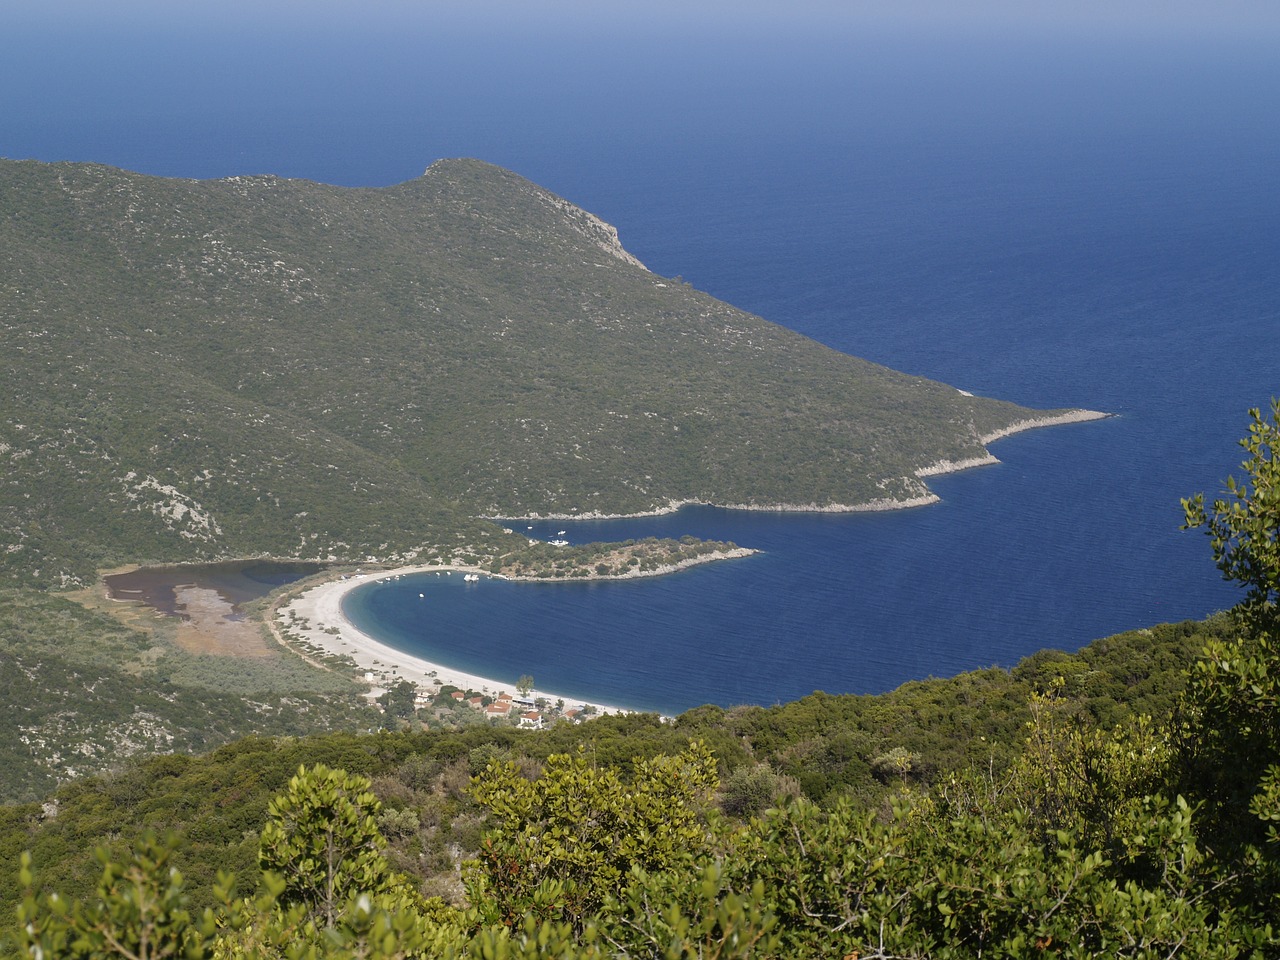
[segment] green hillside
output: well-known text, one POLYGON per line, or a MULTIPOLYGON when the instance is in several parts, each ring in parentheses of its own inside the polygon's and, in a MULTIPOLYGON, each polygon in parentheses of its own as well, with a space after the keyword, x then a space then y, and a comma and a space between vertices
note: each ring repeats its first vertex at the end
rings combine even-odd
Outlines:
MULTIPOLYGON (((92 588, 59 595, 43 587, 89 581, 109 562, 274 554, 351 560, 459 557, 520 577, 618 575, 734 552, 693 538, 556 548, 506 533, 488 517, 650 511, 684 499, 750 506, 839 507, 920 497, 931 465, 984 456, 981 439, 1042 415, 851 359, 643 269, 600 221, 509 173, 474 161, 445 161, 397 188, 354 190, 261 178, 205 182, 157 180, 95 166, 0 162, 0 717, 0 957, 92 959, 183 957, 211 960, 720 960, 1066 958, 1278 958, 1280 886, 1280 401, 1251 415, 1242 472, 1217 499, 1184 500, 1187 527, 1204 529, 1220 572, 1247 590, 1240 606, 1203 622, 1155 626, 1096 641, 1077 653, 1041 651, 1016 666, 912 683, 880 696, 814 694, 789 704, 557 721, 544 731, 488 719, 443 689, 422 703, 407 682, 369 706, 348 662, 285 649, 264 633, 251 656, 185 642, 176 622, 111 603, 92 588)), ((279 601, 279 594, 250 603, 251 617, 279 601)))
POLYGON ((481 725, 462 733, 412 732, 241 740, 201 757, 164 755, 63 787, 46 802, 0 807, 0 856, 16 865, 30 850, 30 866, 0 879, 0 900, 20 922, 0 927, 0 955, 91 959, 170 956, 310 960, 729 958, 1136 958, 1275 957, 1280 945, 1270 918, 1280 879, 1275 799, 1274 674, 1252 691, 1231 673, 1230 657, 1270 651, 1266 641, 1235 641, 1241 622, 1226 617, 1138 631, 1095 643, 1076 656, 1046 651, 1008 672, 994 670, 916 684, 876 697, 816 695, 782 707, 692 710, 670 725, 651 715, 616 716, 537 732, 481 725), (1225 742, 1241 719, 1265 727, 1265 753, 1225 742), (1204 776, 1238 777, 1240 795, 1221 795, 1204 776))
POLYGON ((41 799, 65 782, 119 768, 127 759, 160 753, 205 751, 250 734, 300 735, 335 729, 354 730, 376 728, 380 718, 365 700, 351 670, 321 671, 272 642, 268 655, 247 657, 190 654, 170 641, 176 618, 142 620, 143 630, 66 599, 33 589, 0 589, 0 802, 41 799))
MULTIPOLYGON (((462 789, 493 757, 519 759, 533 770, 551 755, 586 748, 597 763, 633 768, 633 758, 677 753, 693 738, 714 749, 724 783, 720 802, 737 816, 757 813, 787 793, 827 805, 850 798, 873 810, 905 783, 927 786, 972 763, 994 763, 1003 770, 1018 753, 1033 695, 1056 689, 1059 715, 1110 729, 1128 723, 1137 713, 1171 714, 1186 683, 1185 671, 1205 643, 1230 631, 1226 618, 1209 622, 1168 625, 1097 641, 1077 654, 1047 652, 1028 659, 1012 671, 988 670, 914 683, 880 696, 818 694, 775 707, 697 708, 666 724, 654 715, 614 716, 535 732, 485 724, 454 733, 403 730, 371 736, 338 733, 301 739, 249 738, 196 757, 144 755, 100 778, 88 778, 22 799, 52 799, 59 813, 50 819, 38 803, 0 807, 0 852, 8 862, 23 849, 33 850, 45 881, 69 892, 88 894, 96 877, 93 845, 111 842, 119 852, 146 828, 178 831, 192 842, 177 861, 186 875, 210 887, 217 868, 251 872, 257 852, 256 830, 270 796, 282 789, 300 764, 321 762, 371 777, 384 804, 416 813, 420 827, 395 836, 395 855, 429 888, 447 889, 457 880, 457 865, 443 853, 451 843, 472 856, 477 850, 476 809, 462 789)), ((103 657, 128 666, 117 642, 103 657)), ((0 888, 12 897, 14 876, 0 876, 0 888)), ((45 616, 69 612, 50 605, 45 616)))
POLYGON ((1035 414, 846 356, 644 269, 619 246, 612 227, 513 174, 475 160, 436 162, 418 179, 386 189, 350 189, 265 177, 200 182, 153 178, 93 165, 0 161, 0 575, 10 584, 60 585, 87 581, 105 564, 254 555, 383 560, 457 552, 491 560, 517 542, 477 517, 640 512, 687 500, 733 505, 849 505, 915 498, 926 492, 914 472, 933 463, 985 455, 979 439, 1035 414))

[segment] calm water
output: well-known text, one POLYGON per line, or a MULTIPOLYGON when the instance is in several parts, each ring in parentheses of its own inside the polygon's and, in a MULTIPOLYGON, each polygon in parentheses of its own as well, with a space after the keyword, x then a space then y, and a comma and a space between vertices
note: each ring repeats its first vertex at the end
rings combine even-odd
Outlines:
POLYGON ((218 22, 197 29, 162 18, 143 24, 20 23, 0 39, 0 155, 99 161, 155 174, 202 177, 261 172, 372 186, 411 178, 438 156, 475 155, 512 168, 617 224, 626 246, 650 266, 838 348, 980 393, 1046 407, 1085 406, 1118 414, 1116 419, 1012 437, 993 446, 1002 465, 933 481, 942 505, 892 515, 772 516, 696 508, 656 520, 552 525, 577 540, 688 533, 737 541, 766 553, 653 581, 545 586, 438 578, 370 588, 352 600, 350 614, 403 647, 497 678, 532 673, 541 687, 672 712, 704 702, 779 702, 813 691, 880 691, 908 679, 1012 661, 1043 646, 1073 648, 1115 631, 1206 614, 1234 602, 1236 592, 1218 579, 1201 535, 1179 533, 1178 497, 1217 486, 1238 463, 1247 410, 1280 392, 1280 125, 1273 121, 1280 66, 1271 37, 1170 31, 1154 36, 976 30, 948 35, 912 25, 692 23, 677 31, 641 22, 614 31, 601 22, 442 21, 242 32, 218 22))
POLYGON ((154 566, 105 577, 104 581, 111 599, 138 601, 162 613, 174 616, 184 616, 174 588, 188 586, 214 590, 234 608, 249 601, 263 597, 276 588, 319 572, 325 568, 320 564, 252 560, 211 564, 193 564, 154 566))

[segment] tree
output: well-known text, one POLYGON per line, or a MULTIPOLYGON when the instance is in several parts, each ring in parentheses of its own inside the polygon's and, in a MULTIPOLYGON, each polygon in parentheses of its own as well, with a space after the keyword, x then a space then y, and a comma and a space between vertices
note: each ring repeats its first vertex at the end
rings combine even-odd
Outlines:
POLYGON ((491 829, 467 878, 471 904, 483 906, 490 921, 513 926, 529 913, 544 920, 567 921, 579 928, 635 869, 651 873, 668 869, 707 847, 710 833, 703 818, 718 783, 715 760, 706 747, 694 741, 681 755, 635 760, 632 781, 624 782, 616 768, 596 766, 581 750, 575 755, 551 755, 540 778, 532 782, 521 776, 516 764, 492 762, 471 788, 474 798, 489 811, 491 829))
POLYGON ((756 765, 743 765, 734 770, 727 778, 722 789, 721 806, 725 813, 737 818, 746 819, 756 815, 783 798, 796 796, 799 792, 798 784, 792 778, 778 775, 768 763, 756 765))
POLYGON ((280 899, 282 905, 302 903, 318 925, 331 927, 353 893, 384 893, 393 885, 390 870, 382 852, 386 844, 376 824, 380 806, 368 779, 318 764, 310 768, 300 767, 287 789, 268 804, 269 821, 262 831, 259 858, 262 869, 279 875, 287 885, 280 899))
POLYGON ((534 687, 534 679, 531 675, 525 674, 519 677, 516 684, 517 690, 522 697, 527 697, 534 687))
POLYGON ((1220 915, 1203 895, 1209 862, 1195 841, 1192 812, 1186 802, 1151 797, 1134 806, 1124 820, 1124 844, 1113 861, 1070 828, 1046 838, 1021 807, 1021 797, 982 771, 957 775, 930 791, 910 790, 897 796, 879 813, 858 809, 847 796, 822 809, 804 799, 769 810, 752 831, 755 844, 736 883, 740 890, 759 883, 773 894, 765 906, 776 911, 782 943, 773 955, 783 957, 929 958, 933 960, 976 960, 981 957, 1030 958, 1230 958, 1249 955, 1233 917, 1220 915), (1140 876, 1132 861, 1149 862, 1151 878, 1140 876))
POLYGON ((1179 788, 1203 805, 1204 835, 1225 863, 1240 871, 1244 890, 1237 897, 1266 916, 1280 892, 1280 684, 1280 616, 1276 613, 1280 581, 1280 462, 1275 458, 1280 441, 1280 399, 1272 401, 1269 421, 1253 408, 1248 436, 1239 442, 1250 455, 1242 464, 1246 479, 1227 478, 1225 494, 1206 511, 1202 493, 1183 501, 1187 528, 1205 527, 1211 541, 1214 558, 1224 577, 1247 588, 1247 595, 1237 609, 1240 629, 1235 639, 1210 641, 1192 672, 1176 732, 1179 788))
MULTIPOLYGON (((212 919, 194 920, 188 911, 183 876, 171 865, 177 838, 159 839, 150 833, 144 835, 124 862, 113 861, 104 847, 95 852, 103 868, 96 899, 88 904, 69 902, 55 893, 39 897, 29 892, 18 912, 25 955, 35 958, 65 958, 69 960, 103 960, 122 957, 131 960, 162 960, 168 958, 203 960, 211 956, 212 919)), ((20 881, 29 889, 32 883, 31 858, 23 854, 20 881)))
POLYGON ((402 719, 410 719, 414 717, 416 712, 416 706, 417 686, 410 681, 402 679, 377 698, 377 702, 383 707, 388 717, 402 719))
POLYGON ((1277 601, 1280 597, 1280 461, 1275 457, 1280 441, 1280 399, 1272 399, 1269 422, 1256 408, 1248 411, 1252 421, 1248 435, 1239 442, 1250 455, 1241 465, 1248 477, 1243 481, 1227 477, 1224 496, 1214 501, 1211 512, 1206 512, 1203 493, 1183 500, 1187 529, 1204 527, 1211 540, 1215 561, 1225 579, 1234 580, 1249 590, 1241 610, 1253 628, 1275 637, 1280 622, 1277 618, 1277 601))

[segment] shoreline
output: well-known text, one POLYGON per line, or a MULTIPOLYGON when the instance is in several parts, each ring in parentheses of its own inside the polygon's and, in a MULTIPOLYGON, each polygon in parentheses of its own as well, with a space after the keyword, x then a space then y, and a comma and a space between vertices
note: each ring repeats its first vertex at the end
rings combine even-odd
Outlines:
POLYGON ((1109 419, 1117 415, 1108 413, 1083 409, 1072 409, 1061 414, 1018 421, 1006 427, 980 437, 979 441, 984 445, 1015 434, 1039 428, 1109 419))
MULTIPOLYGON (((593 581, 609 581, 639 579, 663 576, 696 566, 721 560, 743 558, 764 552, 756 548, 736 547, 731 550, 709 553, 667 564, 647 571, 635 570, 628 570, 622 573, 597 574, 589 571, 586 575, 574 577, 553 577, 515 576, 503 574, 493 574, 477 568, 466 568, 472 572, 480 573, 488 577, 523 583, 569 583, 593 581)), ((434 569, 463 569, 454 566, 447 568, 430 568, 434 569)))
MULTIPOLYGON (((660 576, 718 560, 743 558, 761 552, 755 549, 741 547, 680 561, 645 572, 635 571, 617 575, 564 578, 513 577, 462 564, 418 564, 353 575, 336 574, 306 588, 300 594, 271 608, 266 619, 278 642, 292 650, 294 646, 284 635, 289 632, 332 655, 350 657, 371 681, 368 699, 374 700, 391 684, 406 679, 428 693, 435 685, 451 685, 491 695, 513 691, 516 684, 468 672, 397 650, 360 630, 346 617, 341 605, 349 592, 368 583, 419 573, 451 574, 455 572, 522 583, 565 583, 606 580, 626 580, 660 576)), ((529 692, 528 699, 564 700, 566 709, 593 707, 599 715, 644 712, 602 701, 573 697, 537 687, 529 692)), ((293 651, 314 663, 304 651, 293 651)))
MULTIPOLYGON (((421 573, 451 574, 455 572, 528 583, 635 579, 669 574, 703 563, 754 555, 757 549, 743 548, 703 555, 652 570, 569 578, 515 577, 493 574, 481 567, 438 563, 401 566, 353 576, 335 574, 270 607, 265 618, 277 641, 312 663, 316 662, 286 637, 287 633, 329 654, 350 658, 365 674, 372 687, 367 696, 372 701, 394 683, 406 679, 428 693, 437 685, 449 685, 494 696, 515 686, 493 678, 474 674, 397 650, 360 631, 343 613, 342 602, 349 592, 368 582, 421 573)), ((1000 462, 993 454, 953 461, 945 460, 917 469, 908 480, 919 485, 920 495, 907 499, 886 498, 858 504, 834 504, 722 505, 724 509, 766 512, 854 513, 904 509, 936 503, 941 499, 924 486, 922 479, 1000 462)), ((1105 419, 1114 415, 1076 408, 1056 415, 1021 420, 979 438, 983 446, 1008 436, 1038 428, 1105 419)), ((553 520, 622 519, 663 515, 702 501, 671 501, 666 507, 635 514, 606 515, 593 512, 573 515, 531 515, 524 519, 553 520)), ((593 708, 600 714, 637 712, 628 708, 539 689, 532 690, 528 699, 564 700, 566 707, 593 708)))
MULTIPOLYGON (((273 632, 290 650, 295 646, 283 635, 292 634, 332 655, 350 657, 364 672, 372 687, 366 697, 372 701, 396 681, 407 680, 417 685, 420 691, 429 693, 438 685, 449 685, 490 695, 515 691, 515 680, 506 682, 457 669, 397 650, 359 630, 344 614, 341 605, 349 592, 368 583, 417 573, 472 574, 496 577, 481 568, 455 564, 439 565, 430 564, 401 567, 343 578, 336 576, 304 589, 301 594, 277 606, 269 615, 273 632)), ((528 699, 544 698, 552 702, 563 699, 567 709, 592 707, 600 714, 626 714, 636 712, 632 709, 582 698, 566 696, 538 687, 530 691, 528 699)))
MULTIPOLYGON (((480 517, 495 522, 511 520, 564 521, 637 519, 671 514, 686 506, 707 506, 730 510, 784 513, 840 513, 881 512, 925 506, 940 502, 940 498, 919 483, 921 492, 916 496, 905 499, 887 497, 856 504, 719 504, 695 499, 671 500, 664 506, 638 512, 610 514, 597 511, 574 513, 532 513, 517 517, 480 517)), ((1016 434, 1036 429, 1112 418, 1115 414, 1083 409, 1072 409, 1060 414, 1021 420, 977 438, 980 444, 985 445, 1016 434)), ((909 483, 927 477, 944 475, 982 466, 998 464, 1000 460, 988 452, 983 456, 967 458, 959 461, 942 460, 916 469, 910 477, 902 478, 909 483)))

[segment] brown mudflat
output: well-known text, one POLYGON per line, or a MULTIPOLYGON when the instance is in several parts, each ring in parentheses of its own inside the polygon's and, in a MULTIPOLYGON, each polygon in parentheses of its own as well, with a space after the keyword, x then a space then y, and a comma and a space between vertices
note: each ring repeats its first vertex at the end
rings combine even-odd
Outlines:
POLYGON ((118 601, 132 601, 155 612, 158 617, 175 619, 173 640, 186 651, 199 654, 246 657, 271 656, 276 650, 260 623, 245 616, 242 608, 245 603, 265 596, 276 587, 310 575, 322 568, 318 565, 245 561, 233 563, 149 567, 104 577, 108 598, 118 601))

